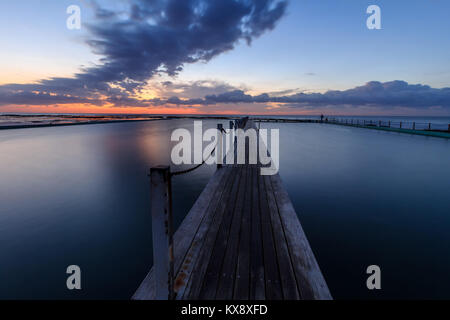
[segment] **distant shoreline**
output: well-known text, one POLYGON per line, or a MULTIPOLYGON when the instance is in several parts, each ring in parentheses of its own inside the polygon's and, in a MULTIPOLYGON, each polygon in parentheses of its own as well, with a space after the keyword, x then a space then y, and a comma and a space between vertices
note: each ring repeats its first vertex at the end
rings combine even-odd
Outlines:
MULTIPOLYGON (((104 124, 133 122, 141 122, 165 120, 185 119, 202 120, 234 120, 243 116, 199 115, 160 115, 156 116, 130 115, 113 115, 109 116, 105 115, 14 115, 0 115, 0 119, 5 118, 41 118, 42 123, 35 120, 30 122, 18 123, 11 122, 9 125, 0 125, 0 131, 4 130, 25 129, 52 127, 58 127, 82 125, 104 124), (74 122, 67 122, 57 123, 57 121, 70 121, 74 122)), ((311 118, 297 119, 282 118, 282 116, 276 118, 253 116, 254 121, 267 122, 294 123, 318 123, 348 126, 367 129, 371 129, 408 134, 418 135, 450 139, 450 123, 449 130, 417 130, 414 128, 399 128, 392 127, 389 120, 389 127, 381 125, 374 125, 373 122, 361 124, 355 124, 342 120, 332 119, 323 121, 311 118)))
POLYGON ((99 116, 91 115, 93 116, 60 115, 0 115, 0 119, 5 117, 26 118, 48 118, 48 120, 42 120, 42 123, 34 123, 26 122, 22 123, 3 125, 0 122, 0 130, 27 129, 49 127, 57 127, 81 125, 102 124, 136 122, 182 119, 212 119, 229 120, 234 119, 237 117, 213 116, 185 116, 181 115, 167 116, 151 116, 147 117, 126 115, 128 116, 99 116), (68 121, 73 120, 73 122, 55 123, 55 121, 60 121, 63 120, 68 121), (107 120, 99 120, 101 119, 109 119, 107 120))
POLYGON ((56 127, 73 126, 82 125, 105 124, 113 123, 136 122, 142 122, 164 120, 162 119, 144 119, 142 120, 118 120, 96 121, 81 122, 65 123, 53 123, 31 124, 23 124, 13 125, 1 126, 0 124, 0 130, 4 130, 25 129, 37 128, 50 127, 56 127))

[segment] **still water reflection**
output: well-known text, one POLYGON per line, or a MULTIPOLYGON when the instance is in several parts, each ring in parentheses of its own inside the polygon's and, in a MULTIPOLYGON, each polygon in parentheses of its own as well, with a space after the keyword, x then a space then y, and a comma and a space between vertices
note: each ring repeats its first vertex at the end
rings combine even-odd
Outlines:
MULTIPOLYGON (((193 120, 162 121, 0 131, 0 298, 80 298, 129 299, 152 264, 148 171, 149 166, 170 163, 170 133, 180 127, 192 130, 193 120), (66 266, 78 264, 82 270, 82 291, 72 293, 66 289, 66 266)), ((450 246, 450 146, 448 140, 362 129, 315 124, 273 124, 262 127, 281 128, 280 172, 327 281, 335 298, 382 297, 448 297, 447 287, 450 282, 450 257, 448 253, 450 246), (371 264, 379 264, 382 271, 382 292, 368 292, 365 286, 365 268, 371 264)), ((190 174, 175 177, 173 183, 175 224, 179 225, 216 168, 204 166, 190 174)), ((216 121, 204 121, 204 127, 216 127, 216 121)))

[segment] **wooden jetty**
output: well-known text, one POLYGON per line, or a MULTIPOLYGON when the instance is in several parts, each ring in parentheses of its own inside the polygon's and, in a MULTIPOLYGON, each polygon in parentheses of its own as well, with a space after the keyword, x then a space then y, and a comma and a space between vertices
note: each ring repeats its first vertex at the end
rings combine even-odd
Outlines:
MULTIPOLYGON (((155 244, 155 225, 153 226, 154 250, 160 251, 154 256, 154 265, 132 298, 138 300, 168 299, 191 300, 297 300, 332 299, 331 295, 288 195, 278 174, 271 176, 260 176, 260 164, 250 165, 247 161, 245 165, 224 165, 217 170, 172 238, 170 235, 171 223, 166 219, 163 225, 166 226, 166 241, 159 231, 159 248, 155 244)), ((171 177, 168 168, 156 168, 152 173, 163 180, 171 177)), ((253 121, 245 119, 238 122, 241 129, 255 128, 253 121)), ((170 207, 166 200, 166 208, 152 206, 153 223, 158 219, 155 214, 170 207)), ((166 193, 170 198, 170 183, 166 193)))

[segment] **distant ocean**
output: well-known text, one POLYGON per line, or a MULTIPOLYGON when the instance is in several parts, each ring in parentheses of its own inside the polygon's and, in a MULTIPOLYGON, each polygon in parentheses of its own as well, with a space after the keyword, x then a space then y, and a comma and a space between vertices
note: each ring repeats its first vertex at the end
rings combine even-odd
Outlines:
MULTIPOLYGON (((84 122, 90 118, 103 117, 102 121, 115 120, 139 120, 152 119, 152 117, 171 116, 176 116, 178 115, 156 114, 25 114, 0 113, 0 127, 40 124, 56 124, 84 122)), ((384 115, 376 116, 372 115, 368 116, 358 116, 350 115, 342 116, 328 115, 324 114, 324 118, 333 119, 342 119, 366 121, 370 121, 377 122, 377 121, 397 123, 402 122, 406 127, 410 127, 413 122, 416 124, 417 128, 426 128, 430 122, 435 129, 447 130, 450 123, 450 116, 392 116, 384 115)), ((250 116, 261 118, 284 119, 320 119, 320 115, 252 115, 250 116)), ((241 117, 244 115, 206 115, 197 114, 184 116, 191 116, 208 117, 212 118, 225 116, 230 117, 241 117)))

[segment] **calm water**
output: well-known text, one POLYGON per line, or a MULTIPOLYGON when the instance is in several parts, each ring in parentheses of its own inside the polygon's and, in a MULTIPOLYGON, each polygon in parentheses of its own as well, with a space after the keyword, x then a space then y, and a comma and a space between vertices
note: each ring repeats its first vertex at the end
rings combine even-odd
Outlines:
MULTIPOLYGON (((149 211, 149 189, 147 171, 150 166, 169 163, 170 149, 170 134, 174 128, 193 128, 191 119, 138 123, 126 123, 0 131, 0 298, 105 298, 129 299, 152 264, 151 247, 151 221, 149 211), (66 266, 78 264, 82 270, 82 292, 71 292, 66 289, 66 266)), ((450 196, 450 140, 384 132, 373 130, 314 124, 267 124, 262 127, 280 127, 281 145, 280 172, 332 293, 335 298, 450 298, 447 288, 450 283, 450 196), (366 266, 378 264, 382 271, 382 290, 376 293, 370 292, 365 288, 366 266)), ((191 174, 174 178, 174 206, 175 224, 179 224, 214 172, 214 167, 203 167, 191 174)), ((205 126, 216 127, 216 121, 204 121, 205 126)))

